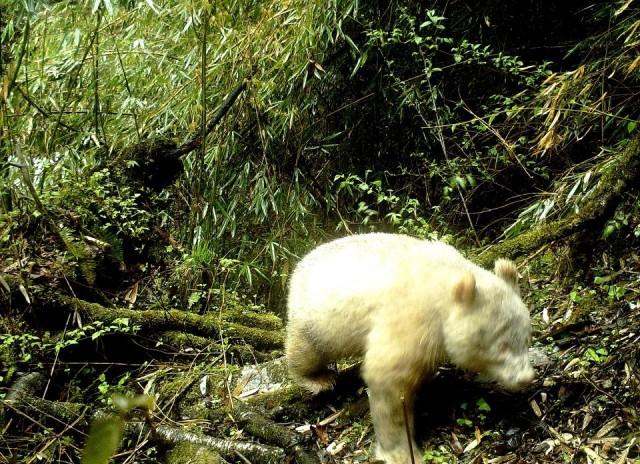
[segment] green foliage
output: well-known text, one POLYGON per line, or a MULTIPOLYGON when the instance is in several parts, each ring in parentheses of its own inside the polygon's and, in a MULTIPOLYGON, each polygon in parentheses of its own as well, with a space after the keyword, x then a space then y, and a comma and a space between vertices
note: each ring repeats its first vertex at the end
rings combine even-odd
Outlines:
MULTIPOLYGON (((386 227, 399 232, 435 240, 439 238, 439 234, 434 226, 425 219, 426 211, 417 199, 396 195, 391 189, 383 190, 383 181, 379 179, 372 180, 368 178, 371 173, 367 171, 364 178, 354 174, 347 176, 340 174, 335 176, 337 207, 340 214, 341 221, 337 224, 337 230, 351 231, 350 224, 362 226, 371 231, 386 227), (346 206, 342 207, 343 202, 346 206)), ((447 240, 447 236, 440 238, 447 240)))
POLYGON ((473 427, 473 421, 465 417, 459 417, 461 418, 457 418, 456 421, 457 425, 467 427, 473 427))
MULTIPOLYGON (((0 147, 0 244, 21 277, 46 278, 47 270, 77 286, 70 264, 91 284, 96 278, 96 239, 108 243, 110 256, 123 261, 124 243, 143 246, 159 228, 171 244, 157 262, 169 265, 126 269, 150 297, 143 303, 163 308, 173 304, 195 312, 275 308, 283 301, 287 277, 299 255, 327 237, 369 230, 397 231, 429 239, 490 241, 504 229, 509 238, 540 223, 578 213, 609 166, 617 146, 637 134, 638 12, 633 1, 593 5, 593 36, 576 44, 567 59, 529 52, 530 41, 503 43, 499 25, 477 27, 476 6, 453 2, 363 3, 354 0, 304 1, 139 2, 103 0, 62 2, 9 2, 0 19, 4 76, 0 118, 5 142, 0 147), (201 150, 183 155, 184 176, 157 195, 124 180, 123 172, 141 167, 123 156, 129 148, 159 137, 179 145, 195 136, 227 96, 242 83, 247 86, 226 117, 206 136, 201 150), (24 150, 26 161, 14 155, 18 146, 24 150)), ((13 333, 0 336, 0 353, 7 381, 20 366, 42 362, 82 342, 99 341, 108 334, 137 331, 123 319, 106 325, 98 321, 59 334, 13 333)), ((91 431, 84 462, 106 462, 118 447, 125 417, 135 405, 113 401, 122 412, 91 431)), ((106 403, 111 393, 125 390, 130 374, 91 371, 91 391, 106 403)), ((603 240, 623 239, 637 221, 638 205, 618 210, 602 228, 603 240)), ((603 270, 593 284, 610 303, 624 299, 629 285, 603 270)), ((466 428, 483 424, 492 407, 482 398, 461 406, 458 424, 466 428)), ((603 342, 581 354, 582 369, 606 362, 613 345, 603 342)), ((572 305, 586 305, 593 293, 577 285, 569 295, 572 305)), ((428 461, 445 462, 456 459, 442 447, 424 453, 428 461)), ((555 258, 551 252, 544 271, 553 274, 555 258)))
POLYGON ((617 211, 612 219, 608 220, 604 226, 602 232, 602 238, 607 239, 616 232, 620 230, 624 227, 629 225, 629 214, 626 214, 620 211, 617 211))
POLYGON ((601 276, 596 276, 594 279, 594 284, 599 285, 601 289, 605 290, 607 297, 611 300, 621 300, 624 296, 626 292, 626 288, 620 285, 620 282, 617 282, 617 278, 620 274, 620 272, 615 272, 610 274, 601 276))
POLYGON ((570 301, 577 304, 578 303, 580 303, 582 301, 582 297, 579 292, 579 291, 583 289, 580 288, 576 290, 572 290, 569 294, 570 301))
POLYGON ((32 358, 34 352, 39 352, 42 348, 43 344, 39 336, 26 333, 17 335, 9 334, 4 334, 0 335, 0 346, 3 352, 13 352, 17 354, 16 361, 21 362, 29 362, 32 358))
POLYGON ((42 197, 44 204, 60 215, 74 215, 74 219, 80 223, 80 229, 111 240, 121 237, 140 238, 148 231, 151 215, 138 204, 141 194, 134 191, 129 185, 123 185, 112 175, 108 169, 102 169, 93 173, 81 182, 78 182, 78 176, 64 172, 64 177, 56 179, 57 189, 47 189, 42 197))
POLYGON ((447 463, 451 462, 452 458, 451 453, 447 451, 444 447, 440 447, 440 449, 430 449, 425 451, 423 455, 423 461, 427 463, 447 463))
POLYGON ((585 351, 584 355, 584 359, 589 362, 594 363, 601 363, 606 362, 609 358, 609 353, 607 349, 602 347, 600 348, 590 348, 585 351))
POLYGON ((126 393, 126 385, 130 378, 130 373, 126 373, 119 378, 115 384, 110 383, 104 372, 103 372, 98 375, 98 384, 97 388, 103 402, 111 405, 116 397, 126 393))
POLYGON ((487 412, 491 411, 491 408, 487 402, 484 398, 479 398, 476 402, 476 406, 478 411, 487 412))
POLYGON ((472 428, 476 426, 476 424, 483 424, 487 418, 486 413, 490 412, 491 408, 487 401, 483 398, 478 398, 475 404, 475 408, 470 408, 468 403, 463 403, 459 406, 463 414, 455 420, 457 424, 462 427, 472 428))
POLYGON ((34 6, 29 42, 37 59, 28 61, 9 100, 19 117, 12 120, 13 128, 36 170, 35 183, 40 185, 47 200, 67 209, 67 214, 80 214, 80 221, 92 234, 103 233, 103 238, 141 237, 150 223, 138 204, 138 193, 114 180, 104 169, 79 182, 97 163, 96 153, 110 155, 150 134, 179 134, 183 139, 197 131, 205 109, 210 115, 228 92, 244 80, 249 80, 249 89, 234 108, 235 116, 210 135, 202 162, 196 157, 185 158, 186 186, 198 185, 192 221, 184 221, 182 236, 189 246, 248 263, 237 271, 246 282, 257 273, 272 279, 274 270, 291 256, 284 236, 291 232, 306 235, 306 216, 316 201, 299 182, 301 174, 293 161, 287 161, 279 172, 269 159, 282 152, 293 132, 300 129, 306 138, 311 133, 312 101, 303 94, 326 78, 321 63, 328 47, 346 38, 342 30, 357 7, 356 0, 335 0, 328 3, 297 0, 259 4, 231 1, 218 3, 210 10, 183 1, 155 7, 152 3, 127 4, 112 2, 56 2, 46 7, 34 6), (207 38, 206 77, 201 75, 199 45, 205 26, 211 31, 207 38), (242 125, 259 127, 249 137, 237 135, 242 125), (50 118, 44 107, 74 109, 50 118))
POLYGON ((521 92, 513 94, 509 92, 513 87, 519 90, 530 89, 548 75, 548 63, 528 67, 517 57, 494 51, 491 46, 472 42, 465 38, 459 38, 449 31, 446 18, 431 10, 404 6, 398 8, 393 29, 379 29, 372 23, 367 31, 369 50, 376 49, 386 62, 385 78, 386 92, 393 91, 399 104, 398 114, 414 114, 423 124, 420 131, 426 140, 442 149, 444 160, 436 159, 432 150, 415 152, 415 157, 424 161, 429 177, 439 180, 441 187, 441 198, 444 203, 460 198, 451 194, 458 191, 467 196, 476 186, 479 179, 491 181, 497 170, 516 161, 526 170, 539 171, 543 168, 527 158, 524 153, 528 140, 523 136, 505 140, 496 127, 528 102, 528 94, 521 92), (503 93, 486 94, 478 115, 462 96, 448 97, 449 88, 459 83, 470 69, 502 76, 511 86, 502 89, 503 93), (458 157, 472 154, 471 161, 458 157), (487 137, 493 138, 494 142, 487 142, 487 137), (398 49, 402 53, 398 59, 398 49))
POLYGON ((67 348, 89 340, 95 341, 109 334, 129 334, 134 333, 140 328, 136 325, 131 325, 127 318, 115 319, 111 324, 106 324, 101 321, 95 321, 78 328, 68 330, 58 337, 47 333, 42 336, 30 333, 4 333, 0 334, 0 353, 11 353, 14 364, 38 362, 48 357, 52 358, 61 351, 67 348))
POLYGON ((117 450, 121 443, 127 415, 136 409, 142 409, 147 417, 154 408, 154 401, 152 397, 145 395, 141 395, 133 397, 128 397, 120 395, 113 395, 112 402, 118 414, 99 418, 94 421, 91 426, 82 455, 82 464, 104 464, 108 463, 117 450))
MULTIPOLYGON (((152 289, 160 309, 167 306, 179 307, 200 313, 215 311, 251 311, 261 313, 267 312, 268 305, 254 289, 249 289, 245 284, 252 284, 256 280, 273 281, 275 289, 286 288, 288 268, 274 268, 268 277, 257 264, 218 256, 214 251, 201 245, 190 252, 186 252, 180 257, 168 278, 164 278, 156 283, 157 287, 152 289)), ((280 250, 274 249, 271 251, 274 255, 280 250)), ((273 255, 272 259, 279 259, 273 255)))
MULTIPOLYGON (((501 183, 515 194, 524 188, 510 183, 508 172, 517 171, 535 187, 551 190, 525 207, 504 233, 510 238, 543 221, 572 214, 588 199, 611 152, 605 151, 554 181, 548 158, 532 157, 532 148, 547 153, 573 138, 561 123, 567 119, 580 135, 619 121, 626 137, 636 131, 636 111, 621 102, 615 111, 603 111, 597 83, 608 71, 629 77, 638 70, 628 46, 636 38, 635 11, 602 7, 598 14, 610 14, 613 29, 593 39, 600 43, 625 44, 604 60, 553 75, 557 63, 528 61, 470 34, 461 34, 453 10, 424 4, 394 5, 383 12, 352 0, 256 3, 231 1, 201 6, 182 1, 160 6, 151 3, 77 2, 34 3, 4 25, 3 39, 15 55, 20 51, 20 39, 27 37, 30 53, 8 98, 14 143, 23 147, 43 202, 61 222, 65 245, 88 282, 94 281, 96 264, 82 237, 86 234, 111 244, 109 253, 121 261, 123 237, 144 240, 154 220, 141 204, 141 192, 119 180, 117 172, 134 162, 118 157, 129 147, 159 134, 179 144, 193 135, 235 87, 246 81, 248 86, 229 114, 206 139, 202 151, 184 156, 185 177, 175 185, 173 211, 162 211, 163 223, 179 241, 172 280, 179 282, 180 300, 190 308, 206 306, 208 287, 228 283, 281 301, 289 269, 300 254, 335 230, 341 234, 366 230, 391 230, 427 238, 446 237, 459 228, 459 241, 469 237, 486 205, 469 205, 501 183), (28 17, 31 31, 21 36, 28 17)), ((4 171, 17 207, 34 221, 40 213, 26 198, 17 168, 4 171)), ((605 239, 625 225, 624 218, 614 217, 603 229, 605 239)), ((10 228, 1 227, 1 240, 10 242, 10 228)))
MULTIPOLYGON (((555 181, 550 192, 540 196, 538 200, 532 202, 518 214, 518 218, 504 230, 504 235, 508 238, 514 237, 534 226, 544 222, 559 219, 577 213, 587 200, 591 198, 601 176, 611 165, 611 160, 605 156, 604 150, 600 155, 584 163, 574 166, 571 173, 555 181)), ((617 229, 612 229, 607 236, 603 230, 603 237, 605 238, 617 229)))
MULTIPOLYGON (((180 143, 194 134, 234 88, 246 81, 247 88, 226 117, 207 138, 202 151, 184 157, 185 176, 176 187, 176 204, 163 223, 180 226, 173 234, 183 245, 184 265, 178 264, 175 275, 190 276, 181 295, 190 307, 201 304, 205 287, 227 276, 239 285, 277 298, 284 293, 287 273, 296 257, 336 227, 339 232, 387 229, 424 237, 443 236, 460 225, 461 207, 471 228, 476 222, 466 206, 501 182, 501 173, 514 168, 543 186, 552 174, 547 161, 531 157, 531 146, 555 138, 533 131, 529 120, 551 118, 545 130, 559 132, 553 118, 564 110, 552 102, 561 99, 572 110, 593 100, 596 85, 581 89, 584 79, 602 75, 600 68, 551 75, 549 61, 532 63, 458 31, 453 9, 443 10, 439 4, 394 5, 384 11, 352 0, 261 2, 224 1, 211 7, 181 1, 160 6, 150 2, 56 2, 46 7, 36 2, 2 29, 15 54, 27 15, 30 21, 29 47, 32 59, 26 60, 7 101, 17 117, 10 119, 16 143, 22 145, 45 203, 72 224, 69 241, 88 281, 93 281, 91 254, 83 251, 76 229, 110 243, 113 256, 122 260, 122 237, 145 238, 152 220, 140 205, 140 192, 116 179, 117 169, 97 169, 98 162, 122 168, 133 161, 117 158, 124 149, 158 134, 180 143), (228 272, 219 272, 221 259, 233 260, 228 272)), ((591 165, 560 184, 563 191, 531 204, 506 233, 514 236, 534 224, 579 208, 595 183, 591 165)), ((601 39, 633 43, 629 10, 613 15, 619 39, 609 34, 601 39)), ((8 170, 9 185, 18 198, 24 189, 16 170, 8 170)), ((626 48, 612 61, 633 71, 626 48)), ((623 117, 626 134, 635 132, 635 120, 630 111, 623 117)), ((21 207, 37 215, 30 204, 21 207)))
POLYGON ((635 129, 638 116, 637 109, 627 104, 625 79, 636 80, 640 69, 640 61, 629 45, 638 41, 638 10, 630 8, 631 2, 610 2, 602 5, 595 9, 596 15, 607 18, 610 24, 603 31, 577 44, 571 53, 589 55, 589 59, 583 64, 572 70, 552 74, 544 83, 535 101, 534 115, 539 119, 537 145, 539 151, 555 151, 582 137, 595 128, 599 128, 603 132, 612 132, 618 136, 631 134, 635 129), (614 75, 619 75, 622 79, 615 79, 614 75))

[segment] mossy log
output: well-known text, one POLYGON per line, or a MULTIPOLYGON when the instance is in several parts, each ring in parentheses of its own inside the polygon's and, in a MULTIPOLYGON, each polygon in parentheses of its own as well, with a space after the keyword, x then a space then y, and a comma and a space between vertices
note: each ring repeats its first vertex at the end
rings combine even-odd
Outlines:
MULTIPOLYGON (((195 453, 198 448, 205 448, 199 455, 208 457, 220 455, 232 461, 241 456, 256 464, 279 464, 285 462, 286 455, 283 448, 244 441, 221 439, 187 431, 183 428, 163 425, 155 425, 152 431, 146 422, 127 422, 125 429, 125 434, 131 437, 137 437, 144 433, 151 432, 152 442, 172 446, 181 446, 189 443, 195 453)), ((81 403, 61 402, 47 400, 27 395, 23 395, 14 401, 3 401, 2 403, 7 409, 36 418, 47 418, 56 422, 68 429, 71 423, 76 430, 86 429, 89 425, 89 418, 94 418, 104 417, 110 413, 106 410, 100 409, 89 414, 90 407, 81 403)), ((217 462, 208 460, 203 462, 217 462)))
MULTIPOLYGON (((186 431, 182 428, 178 427, 171 427, 162 425, 156 427, 153 434, 154 441, 169 445, 177 445, 187 443, 197 446, 209 448, 220 454, 223 458, 235 461, 240 457, 244 458, 255 464, 281 464, 287 461, 285 453, 281 448, 255 443, 221 439, 207 436, 186 431)), ((138 426, 144 426, 140 422, 138 426)))
POLYGON ((32 372, 21 376, 14 382, 7 392, 4 399, 0 404, 0 430, 4 430, 8 422, 12 412, 15 412, 22 401, 28 401, 44 388, 46 380, 44 376, 38 372, 32 372))
POLYGON ((214 450, 189 443, 180 443, 167 452, 165 456, 165 464, 222 464, 226 462, 222 458, 219 453, 214 450))
POLYGON ((484 267, 491 267, 496 259, 501 257, 513 259, 531 252, 546 244, 566 237, 600 223, 615 207, 625 190, 636 181, 640 174, 640 137, 636 137, 627 144, 618 155, 616 159, 603 173, 589 200, 581 207, 580 211, 570 217, 539 225, 527 231, 512 239, 506 240, 483 251, 471 256, 472 260, 484 267))
POLYGON ((72 423, 79 428, 86 428, 88 425, 89 417, 88 412, 90 407, 84 404, 78 403, 53 401, 44 399, 28 394, 24 394, 13 400, 4 400, 0 403, 5 409, 5 413, 19 413, 19 415, 27 415, 38 420, 51 419, 65 427, 72 423))
POLYGON ((15 401, 26 395, 33 395, 42 390, 44 387, 46 380, 42 374, 38 372, 32 372, 21 376, 15 381, 9 389, 5 397, 5 401, 15 401))
POLYGON ((235 421, 240 424, 243 428, 253 436, 261 439, 267 443, 275 445, 291 452, 294 456, 297 464, 319 464, 320 461, 317 455, 306 450, 301 444, 303 437, 290 429, 278 424, 259 413, 254 409, 241 402, 236 402, 235 407, 231 414, 235 421))
POLYGON ((272 418, 276 416, 289 421, 304 422, 306 418, 326 406, 329 402, 342 401, 346 398, 354 398, 360 395, 359 391, 362 387, 363 383, 360 372, 360 365, 356 364, 338 372, 335 387, 331 390, 314 395, 304 388, 296 384, 292 384, 278 390, 263 393, 246 398, 245 402, 251 410, 265 412, 266 417, 272 418))
MULTIPOLYGON (((233 311, 228 316, 224 313, 209 313, 204 315, 173 309, 164 311, 160 310, 137 310, 121 308, 108 308, 96 303, 91 303, 75 298, 59 295, 54 295, 47 305, 34 304, 33 308, 46 312, 48 316, 54 311, 69 313, 74 312, 81 316, 85 321, 99 320, 105 323, 110 323, 117 319, 127 318, 131 325, 138 325, 145 332, 163 332, 173 330, 177 330, 208 337, 214 340, 219 340, 223 337, 233 339, 235 343, 243 341, 258 350, 267 350, 280 349, 283 345, 283 331, 279 329, 271 330, 244 325, 225 318, 234 316, 233 311)), ((276 316, 266 314, 262 315, 254 314, 251 318, 255 324, 261 327, 268 326, 273 327, 280 324, 276 316)))
POLYGON ((159 338, 166 344, 175 348, 180 352, 187 348, 191 348, 201 351, 206 351, 217 354, 226 353, 228 362, 246 364, 253 364, 266 361, 274 357, 259 351, 257 351, 250 346, 237 343, 227 347, 212 341, 210 338, 181 331, 166 331, 159 334, 159 338))

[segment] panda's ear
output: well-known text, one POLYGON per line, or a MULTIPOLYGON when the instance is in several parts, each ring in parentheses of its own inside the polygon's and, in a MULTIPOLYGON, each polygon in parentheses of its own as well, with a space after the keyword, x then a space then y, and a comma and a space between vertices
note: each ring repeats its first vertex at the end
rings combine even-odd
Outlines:
POLYGON ((505 259, 500 258, 495 261, 494 268, 494 272, 497 276, 501 278, 511 285, 517 288, 518 277, 518 273, 517 269, 515 265, 512 261, 505 259))
POLYGON ((453 294, 455 301, 469 307, 474 302, 476 294, 476 283, 475 278, 471 272, 465 272, 458 279, 453 288, 453 294))

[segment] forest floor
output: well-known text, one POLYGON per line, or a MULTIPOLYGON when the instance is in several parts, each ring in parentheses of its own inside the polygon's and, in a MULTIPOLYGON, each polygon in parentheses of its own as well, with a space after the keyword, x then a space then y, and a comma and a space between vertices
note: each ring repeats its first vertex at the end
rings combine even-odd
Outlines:
MULTIPOLYGON (((2 341, 3 381, 12 387, 4 390, 0 462, 74 462, 86 438, 86 427, 97 411, 109 410, 110 395, 120 392, 154 395, 157 406, 145 420, 135 415, 126 419, 139 427, 127 428, 117 462, 189 462, 185 456, 215 462, 203 449, 232 462, 294 462, 353 463, 370 461, 374 436, 369 415, 366 390, 358 374, 358 361, 342 365, 336 390, 313 397, 289 382, 281 355, 283 325, 279 318, 231 293, 216 314, 183 316, 184 311, 119 309, 88 303, 69 305, 63 299, 51 298, 45 284, 56 271, 44 262, 30 262, 32 285, 24 287, 9 279, 12 265, 5 267, 3 280, 11 289, 11 305, 1 318, 4 335, 2 341), (178 446, 196 441, 196 447, 188 452, 178 446), (40 379, 28 386, 28 378, 36 373, 40 379)), ((640 258, 634 254, 614 257, 604 249, 591 257, 587 272, 576 268, 568 247, 545 247, 520 264, 524 297, 532 312, 534 341, 531 353, 538 379, 525 392, 510 394, 493 385, 474 382, 470 374, 444 366, 435 378, 425 385, 419 397, 416 418, 417 436, 427 462, 503 463, 540 462, 631 463, 640 460, 640 387, 640 302, 640 258)), ((146 303, 140 298, 134 307, 142 308, 146 303)))

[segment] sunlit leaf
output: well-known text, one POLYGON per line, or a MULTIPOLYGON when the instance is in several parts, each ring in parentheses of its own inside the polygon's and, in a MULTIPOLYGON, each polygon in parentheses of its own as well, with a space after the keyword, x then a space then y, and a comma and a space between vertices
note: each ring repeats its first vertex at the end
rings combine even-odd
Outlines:
POLYGON ((160 15, 161 12, 160 11, 152 0, 146 0, 147 5, 148 5, 155 14, 160 15))

